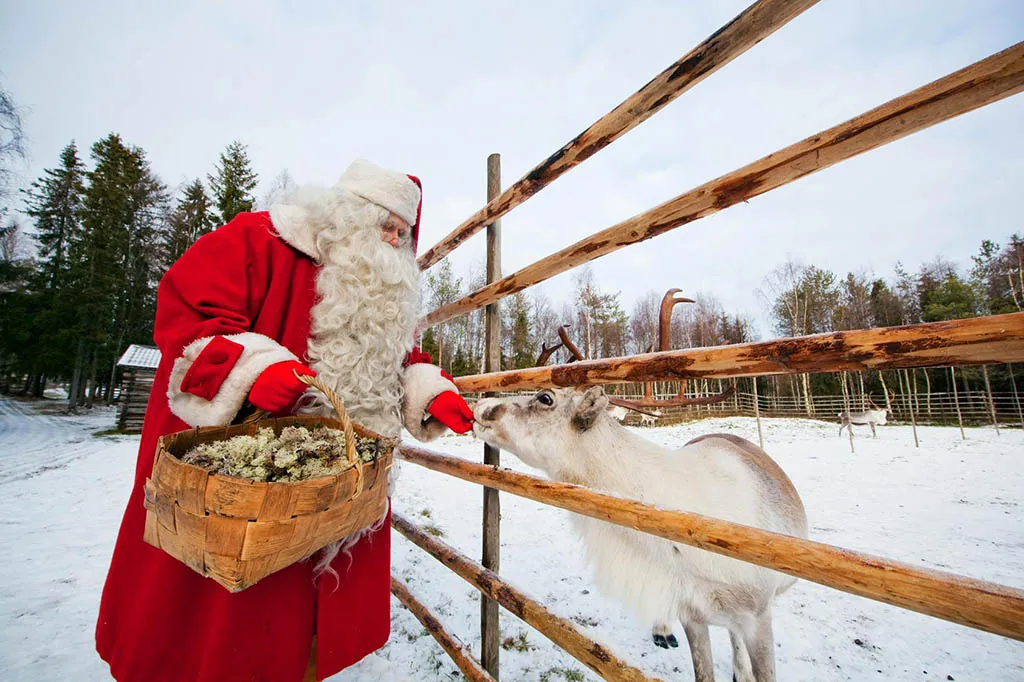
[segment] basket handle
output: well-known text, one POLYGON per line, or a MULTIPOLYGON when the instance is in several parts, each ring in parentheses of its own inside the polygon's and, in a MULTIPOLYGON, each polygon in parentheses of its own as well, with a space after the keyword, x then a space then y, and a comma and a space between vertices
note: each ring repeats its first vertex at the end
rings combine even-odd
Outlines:
POLYGON ((346 455, 349 462, 354 465, 360 461, 357 455, 352 421, 346 410, 340 397, 333 389, 316 376, 300 374, 292 370, 297 379, 303 383, 319 390, 328 398, 343 425, 346 443, 346 455))

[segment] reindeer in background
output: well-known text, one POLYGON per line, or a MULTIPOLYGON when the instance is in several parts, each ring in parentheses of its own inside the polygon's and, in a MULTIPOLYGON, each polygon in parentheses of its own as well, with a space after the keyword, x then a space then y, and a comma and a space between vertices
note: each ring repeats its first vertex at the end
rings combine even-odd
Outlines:
POLYGON ((888 406, 883 408, 876 405, 872 399, 868 396, 868 401, 872 409, 860 411, 845 410, 838 413, 841 424, 838 434, 841 436, 843 428, 847 428, 852 430, 852 425, 870 425, 873 438, 877 437, 875 425, 883 425, 887 424, 887 419, 892 417, 891 407, 888 406))

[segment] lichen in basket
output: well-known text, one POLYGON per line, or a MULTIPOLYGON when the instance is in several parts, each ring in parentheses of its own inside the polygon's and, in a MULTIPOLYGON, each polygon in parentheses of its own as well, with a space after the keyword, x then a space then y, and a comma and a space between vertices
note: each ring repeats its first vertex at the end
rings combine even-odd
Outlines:
MULTIPOLYGON (((191 450, 181 457, 182 461, 202 468, 210 472, 263 482, 298 481, 341 473, 350 467, 345 452, 344 431, 324 427, 315 427, 311 430, 302 426, 285 427, 278 436, 269 428, 259 428, 255 435, 239 435, 225 440, 202 444, 191 450)), ((356 435, 356 452, 362 461, 371 462, 381 454, 382 445, 379 440, 356 435)))

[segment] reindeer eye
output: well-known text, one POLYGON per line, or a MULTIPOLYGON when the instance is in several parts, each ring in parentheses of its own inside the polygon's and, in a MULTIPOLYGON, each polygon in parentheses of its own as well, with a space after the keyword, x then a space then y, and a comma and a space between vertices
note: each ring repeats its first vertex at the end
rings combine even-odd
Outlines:
POLYGON ((539 393, 536 398, 538 402, 544 405, 549 406, 553 405, 554 401, 553 396, 549 393, 539 393))

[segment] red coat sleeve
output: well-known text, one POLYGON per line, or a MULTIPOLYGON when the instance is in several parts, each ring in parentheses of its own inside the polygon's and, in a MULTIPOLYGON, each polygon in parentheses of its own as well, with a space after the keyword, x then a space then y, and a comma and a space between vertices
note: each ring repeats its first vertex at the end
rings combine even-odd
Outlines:
POLYGON ((168 270, 158 289, 155 340, 163 355, 174 359, 167 391, 169 408, 178 417, 193 426, 223 425, 230 423, 243 404, 255 380, 265 368, 279 362, 298 358, 274 339, 250 331, 254 317, 265 299, 270 273, 269 241, 273 238, 269 218, 264 214, 242 214, 230 223, 201 238, 168 270))

